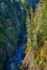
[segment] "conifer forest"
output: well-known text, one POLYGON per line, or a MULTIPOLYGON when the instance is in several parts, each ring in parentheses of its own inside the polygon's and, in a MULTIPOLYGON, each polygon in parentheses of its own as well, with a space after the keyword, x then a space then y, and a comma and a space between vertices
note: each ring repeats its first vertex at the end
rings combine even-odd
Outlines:
POLYGON ((47 70, 47 0, 0 0, 0 70, 47 70))

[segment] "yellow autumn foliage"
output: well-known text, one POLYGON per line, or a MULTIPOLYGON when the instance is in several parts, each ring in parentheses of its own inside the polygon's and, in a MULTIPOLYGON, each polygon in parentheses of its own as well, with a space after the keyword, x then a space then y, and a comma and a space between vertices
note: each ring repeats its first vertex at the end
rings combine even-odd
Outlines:
POLYGON ((36 23, 36 16, 34 19, 34 23, 36 23))
POLYGON ((1 29, 2 28, 2 24, 0 24, 1 29))
POLYGON ((45 41, 43 46, 40 50, 40 57, 42 57, 46 58, 47 61, 47 41, 45 41))

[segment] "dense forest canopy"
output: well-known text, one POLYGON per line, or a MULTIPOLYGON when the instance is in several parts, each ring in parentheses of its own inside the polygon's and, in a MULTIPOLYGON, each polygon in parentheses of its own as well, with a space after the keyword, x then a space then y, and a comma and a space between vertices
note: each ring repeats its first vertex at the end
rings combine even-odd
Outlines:
POLYGON ((47 70, 47 0, 0 0, 0 70, 47 70))

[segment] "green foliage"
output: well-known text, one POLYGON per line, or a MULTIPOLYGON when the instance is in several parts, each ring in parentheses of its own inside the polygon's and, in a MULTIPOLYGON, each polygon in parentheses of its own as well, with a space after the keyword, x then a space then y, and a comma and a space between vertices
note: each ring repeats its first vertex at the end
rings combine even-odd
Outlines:
MULTIPOLYGON (((39 2, 36 8, 35 13, 34 12, 32 12, 31 8, 30 9, 28 9, 27 17, 26 18, 27 18, 26 25, 27 25, 26 31, 27 30, 27 40, 30 39, 30 41, 29 42, 27 41, 27 46, 29 47, 27 49, 29 50, 29 49, 31 49, 32 51, 30 51, 30 54, 33 51, 34 52, 35 59, 34 59, 36 63, 41 66, 43 64, 43 66, 46 66, 47 65, 47 62, 45 60, 47 60, 46 54, 47 55, 47 53, 44 52, 44 51, 42 51, 43 50, 43 47, 45 47, 45 52, 47 48, 44 46, 44 42, 47 41, 47 3, 46 3, 46 0, 41 2, 41 3, 39 2), (35 51, 37 51, 37 53, 35 53, 35 51), (32 48, 29 48, 31 46, 32 48), (34 50, 32 50, 32 48, 33 48, 34 50), (31 14, 29 15, 29 13, 31 14), (29 45, 29 44, 31 44, 29 45), (41 56, 41 55, 43 55, 41 56), (42 49, 42 50, 41 50, 42 49), (40 51, 41 51, 41 52, 40 51), (46 59, 45 59, 46 58, 46 59)), ((47 43, 47 42, 46 42, 47 43)), ((28 52, 28 51, 27 51, 28 52)))
POLYGON ((0 64, 0 70, 2 70, 2 64, 0 64))

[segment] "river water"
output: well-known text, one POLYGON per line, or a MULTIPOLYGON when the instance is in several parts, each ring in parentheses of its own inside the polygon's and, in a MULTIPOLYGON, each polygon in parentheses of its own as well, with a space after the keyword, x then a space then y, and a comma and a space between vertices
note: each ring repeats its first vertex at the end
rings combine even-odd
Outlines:
POLYGON ((10 58, 9 57, 7 69, 8 70, 18 70, 18 66, 22 63, 21 62, 24 50, 24 46, 26 41, 26 32, 23 32, 21 36, 17 47, 15 51, 13 56, 10 58), (17 69, 16 69, 16 68, 17 68, 17 69))

